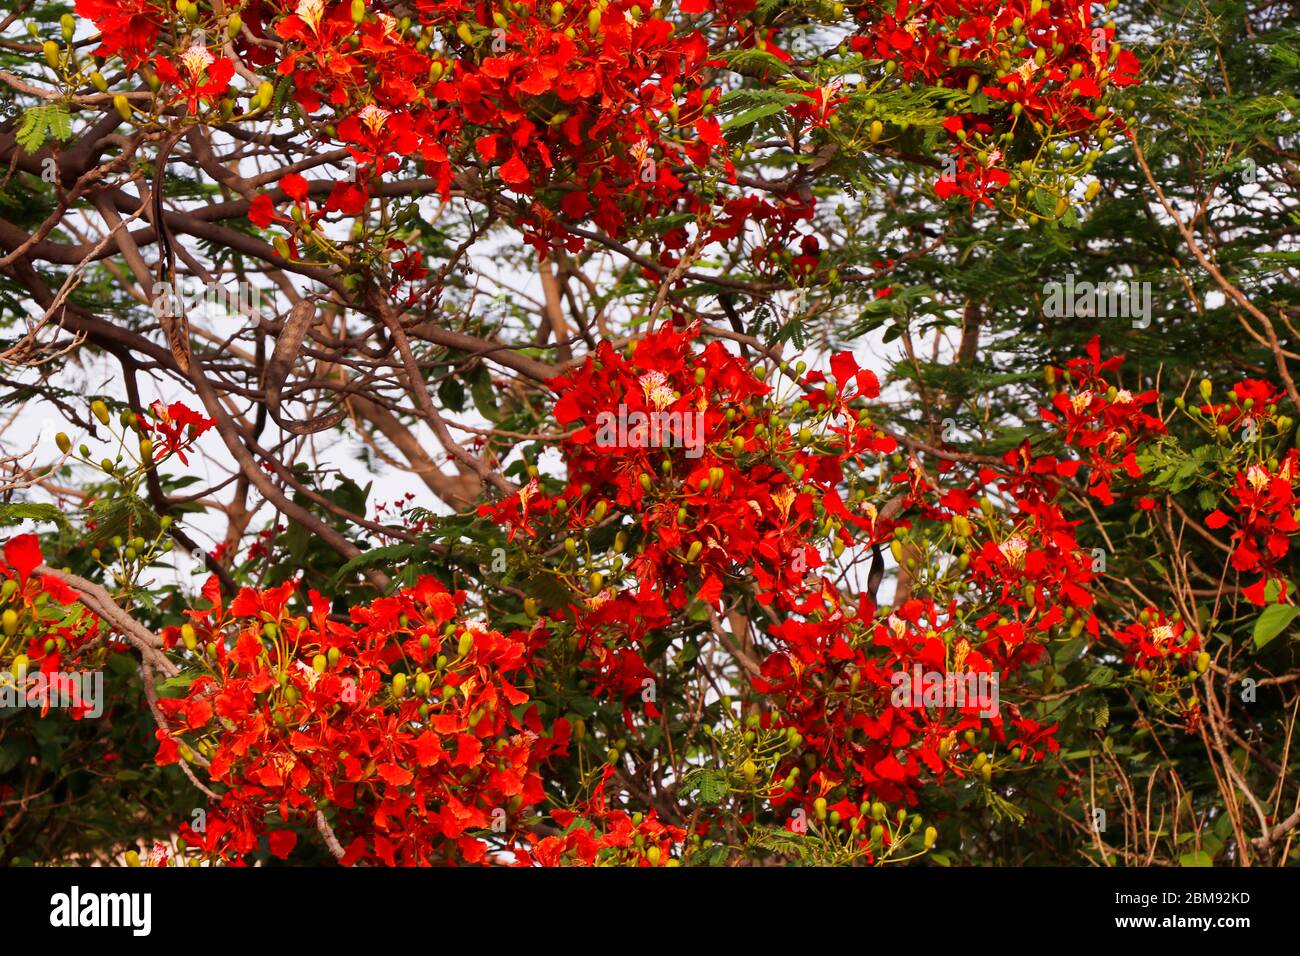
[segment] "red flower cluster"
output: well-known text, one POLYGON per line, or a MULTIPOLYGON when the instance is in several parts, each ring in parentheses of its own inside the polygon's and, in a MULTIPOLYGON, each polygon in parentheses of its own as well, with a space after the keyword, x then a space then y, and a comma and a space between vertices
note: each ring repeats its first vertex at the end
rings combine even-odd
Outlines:
MULTIPOLYGON (((668 20, 645 16, 631 0, 553 5, 531 0, 494 10, 460 2, 418 3, 412 27, 378 8, 301 0, 272 28, 289 46, 278 70, 291 78, 295 97, 309 114, 326 107, 333 113, 337 136, 360 165, 382 174, 404 158, 420 160, 446 197, 453 186, 453 166, 479 165, 515 193, 536 198, 518 223, 543 254, 551 244, 583 245, 556 225, 557 213, 576 223, 589 219, 611 234, 622 235, 628 222, 658 215, 684 201, 686 209, 703 208, 679 176, 684 168, 704 168, 724 147, 718 120, 710 115, 720 93, 702 90, 703 72, 709 62, 708 39, 698 31, 675 32, 668 20)), ((367 191, 365 183, 339 183, 323 210, 355 214, 367 191)))
POLYGON ((1222 425, 1230 429, 1236 428, 1249 429, 1253 424, 1258 434, 1258 427, 1264 423, 1278 420, 1276 404, 1283 394, 1265 380, 1247 379, 1234 384, 1230 400, 1223 403, 1206 403, 1200 406, 1200 412, 1217 425, 1222 425))
POLYGON ((166 3, 159 0, 76 0, 75 9, 78 15, 94 22, 100 31, 100 44, 91 54, 97 57, 120 57, 127 66, 133 68, 137 66, 152 54, 162 27, 173 20, 174 15, 166 3))
POLYGON ((1171 665, 1178 664, 1184 669, 1195 661, 1201 649, 1200 638, 1193 632, 1188 631, 1183 621, 1171 619, 1155 608, 1147 608, 1140 616, 1138 620, 1115 632, 1115 638, 1126 650, 1125 661, 1136 669, 1150 671, 1155 675, 1157 686, 1168 682, 1171 665))
POLYGON ((1206 517, 1206 526, 1216 530, 1234 523, 1232 535, 1233 549, 1230 564, 1235 571, 1244 574, 1261 574, 1259 578, 1242 592, 1255 605, 1268 603, 1267 586, 1271 580, 1277 583, 1278 590, 1276 601, 1286 602, 1288 582, 1276 566, 1290 551, 1290 536, 1300 530, 1296 517, 1295 485, 1300 476, 1300 452, 1290 448, 1281 464, 1255 463, 1238 472, 1229 491, 1234 513, 1232 517, 1217 508, 1206 517))
POLYGON ((204 417, 179 401, 165 406, 160 400, 150 405, 149 411, 153 419, 141 418, 139 422, 141 430, 153 440, 161 439, 161 444, 155 444, 152 450, 153 461, 160 462, 174 454, 184 464, 189 464, 185 452, 208 430, 215 425, 214 420, 204 417))
MULTIPOLYGON (((96 639, 100 636, 100 622, 93 614, 78 605, 79 594, 56 577, 33 573, 44 562, 36 534, 22 534, 5 542, 0 570, 0 673, 4 673, 4 680, 15 680, 14 689, 20 693, 30 693, 29 699, 42 707, 42 716, 49 710, 50 697, 43 688, 51 687, 54 680, 74 694, 68 713, 75 719, 81 719, 93 703, 80 700, 81 684, 77 681, 63 681, 57 676, 74 667, 85 648, 98 646, 96 639), (39 672, 47 678, 36 687, 35 672, 39 672)), ((107 641, 106 652, 121 650, 121 644, 107 641)))
POLYGON ((1052 409, 1042 409, 1043 419, 1058 425, 1065 442, 1086 453, 1089 472, 1089 493, 1105 504, 1113 504, 1112 485, 1120 471, 1131 479, 1143 477, 1136 458, 1137 449, 1150 438, 1167 432, 1163 422, 1142 409, 1156 401, 1157 393, 1150 391, 1135 395, 1110 383, 1105 374, 1118 369, 1124 358, 1117 356, 1102 361, 1098 337, 1094 337, 1087 345, 1087 356, 1066 362, 1067 382, 1073 390, 1059 390, 1053 397, 1052 409))
POLYGON ((157 57, 154 62, 158 77, 164 82, 178 88, 179 98, 185 100, 191 115, 197 114, 199 100, 212 104, 227 90, 235 71, 235 62, 228 58, 214 56, 205 43, 196 41, 177 56, 177 64, 164 57, 157 57))
POLYGON ((1060 478, 1071 476, 1078 464, 1030 456, 1026 446, 1007 456, 1007 473, 984 469, 972 489, 940 489, 916 482, 908 493, 906 509, 942 531, 950 551, 949 569, 965 585, 944 605, 931 597, 908 600, 882 620, 869 600, 848 609, 829 588, 820 595, 820 606, 803 605, 804 620, 787 619, 771 629, 786 647, 766 660, 757 689, 769 694, 779 723, 796 731, 800 746, 776 775, 786 775, 775 803, 794 802, 828 820, 827 813, 872 856, 882 848, 861 818, 873 800, 915 806, 921 786, 949 775, 972 776, 1039 760, 1057 749, 1054 729, 1023 715, 1014 700, 1017 673, 1041 661, 1046 643, 1059 632, 1099 634, 1090 591, 1091 563, 1056 501, 1060 478), (900 686, 916 686, 920 674, 954 690, 935 707, 931 699, 895 695, 900 686), (1001 513, 988 501, 977 502, 971 490, 996 487, 1015 507, 1001 513), (805 778, 796 773, 811 755, 814 771, 805 778))
POLYGON ((352 610, 348 624, 331 618, 329 600, 309 591, 304 614, 294 615, 289 606, 298 596, 292 583, 260 593, 246 589, 225 607, 214 579, 205 589, 211 608, 189 612, 190 623, 163 632, 168 645, 184 644, 197 675, 182 697, 159 702, 171 726, 160 730, 159 762, 191 761, 207 764, 212 781, 222 792, 219 804, 209 809, 204 830, 186 833, 190 843, 214 858, 237 861, 255 851, 272 815, 282 820, 282 829, 269 835, 270 850, 282 858, 295 846, 294 825, 313 827, 317 813, 327 817, 347 850, 342 862, 377 861, 390 865, 482 860, 490 846, 481 836, 495 833, 502 848, 525 827, 523 812, 543 799, 537 765, 568 745, 569 723, 558 719, 548 734, 522 685, 529 683, 537 641, 529 634, 504 635, 474 622, 455 622, 465 595, 449 593, 431 577, 416 585, 352 610))
POLYGON ((836 382, 814 372, 803 380, 804 394, 786 411, 772 399, 773 389, 716 340, 698 352, 692 347, 699 330, 665 325, 623 355, 605 343, 580 367, 551 382, 558 396, 554 412, 558 423, 573 429, 559 444, 568 469, 568 486, 558 495, 546 496, 535 481, 507 500, 479 508, 482 515, 532 537, 537 522, 551 521, 553 534, 585 535, 602 530, 614 538, 614 556, 578 575, 578 539, 570 535, 562 575, 569 579, 575 600, 570 606, 579 646, 600 692, 625 701, 654 676, 636 651, 646 634, 695 599, 717 605, 724 590, 752 579, 758 600, 783 608, 796 607, 805 591, 821 588, 812 572, 823 563, 814 541, 828 532, 817 511, 830 512, 845 542, 852 539, 843 522, 883 535, 866 517, 848 513, 836 490, 849 458, 894 450, 894 441, 877 431, 852 403, 879 395, 874 374, 858 368, 847 352, 831 360, 836 382))
POLYGON ((518 854, 520 866, 536 862, 546 866, 571 865, 591 866, 600 865, 651 867, 674 865, 679 861, 671 854, 685 840, 686 830, 662 823, 653 810, 646 814, 628 812, 618 808, 610 808, 605 787, 613 771, 608 768, 581 812, 569 810, 553 810, 551 816, 566 832, 560 836, 547 836, 530 850, 521 849, 518 854))
MULTIPOLYGON (((986 714, 977 702, 935 710, 892 703, 896 675, 914 670, 1007 679, 1042 656, 1043 645, 1059 630, 1098 635, 1090 591, 1091 561, 1057 503, 1060 480, 1074 476, 1081 464, 1032 455, 1027 444, 1006 456, 1005 470, 983 469, 971 486, 941 489, 911 468, 898 477, 907 510, 946 527, 959 553, 952 566, 975 591, 959 603, 911 599, 882 621, 871 601, 845 608, 838 589, 810 573, 823 563, 820 545, 835 551, 889 541, 896 524, 867 502, 842 499, 840 489, 895 442, 872 426, 863 402, 879 396, 877 378, 844 353, 831 357, 830 374, 789 370, 796 388, 783 400, 737 356, 714 341, 698 352, 691 346, 697 331, 665 325, 622 354, 604 344, 587 363, 555 380, 557 421, 573 430, 561 441, 569 483, 556 497, 543 494, 538 482, 480 513, 531 536, 544 524, 552 534, 616 533, 614 551, 633 555, 573 586, 588 595, 570 606, 575 636, 600 693, 627 700, 655 675, 642 658, 645 637, 694 597, 710 603, 752 580, 757 598, 785 616, 767 630, 781 648, 764 661, 755 686, 771 702, 761 726, 786 729, 791 746, 766 792, 776 805, 800 806, 853 832, 869 854, 879 850, 860 820, 860 801, 915 803, 924 780, 981 773, 985 740, 1004 748, 1003 764, 1038 761, 1057 746, 1051 731, 1007 703, 986 714), (995 485, 1015 509, 1001 514, 977 494, 995 485), (989 731, 979 744, 966 735, 989 731)), ((570 536, 566 548, 575 559, 579 543, 570 536)))
POLYGON ((862 455, 893 452, 896 443, 876 430, 852 403, 878 396, 875 374, 859 369, 847 352, 832 360, 836 383, 815 372, 796 384, 808 390, 787 409, 775 400, 772 386, 753 374, 748 364, 714 340, 698 353, 691 348, 698 328, 682 330, 667 325, 639 341, 630 356, 603 345, 585 365, 554 381, 557 422, 577 429, 560 444, 569 472, 566 509, 571 527, 580 527, 604 501, 635 515, 637 527, 627 529, 635 554, 627 567, 644 592, 658 591, 677 609, 696 593, 710 603, 739 575, 753 574, 760 601, 780 599, 784 605, 805 586, 805 574, 821 562, 812 544, 818 503, 833 512, 844 509, 835 489, 844 477, 843 462, 862 455))
POLYGON ((951 118, 944 126, 951 136, 956 174, 939 178, 935 191, 943 198, 958 194, 991 206, 990 195, 1005 187, 1015 170, 1009 142, 1038 143, 1050 137, 1065 138, 1083 150, 1104 137, 1112 124, 1105 119, 1108 110, 1099 102, 1109 88, 1127 86, 1137 81, 1138 59, 1116 42, 1114 26, 1093 24, 1090 0, 976 0, 898 0, 890 12, 888 4, 867 4, 860 9, 861 33, 850 42, 853 50, 897 64, 903 78, 983 96, 992 103, 992 110, 975 109, 951 118))
MULTIPOLYGON (((717 115, 723 90, 709 81, 728 49, 756 48, 787 62, 791 57, 772 42, 775 30, 750 23, 753 4, 683 0, 678 14, 705 14, 683 29, 661 9, 646 14, 634 0, 520 1, 493 10, 461 0, 425 0, 401 10, 365 0, 272 0, 248 4, 234 17, 212 18, 193 4, 174 11, 151 0, 77 0, 77 12, 95 22, 103 39, 94 56, 120 57, 130 70, 151 61, 157 76, 194 115, 202 102, 226 118, 237 108, 230 88, 237 64, 202 35, 163 54, 155 48, 172 27, 181 35, 226 33, 237 56, 251 68, 274 64, 322 137, 346 146, 362 174, 338 179, 325 202, 314 207, 282 184, 301 209, 297 219, 275 215, 271 196, 258 197, 249 217, 264 228, 275 220, 288 227, 289 254, 296 255, 325 216, 359 216, 368 205, 371 180, 410 162, 422 165, 445 199, 453 189, 504 189, 520 195, 516 223, 541 254, 558 245, 578 252, 584 243, 567 225, 587 221, 618 237, 632 224, 671 213, 693 213, 702 221, 713 219, 714 182, 736 177, 717 115)), ((1135 82, 1137 60, 1114 41, 1114 27, 1093 27, 1089 3, 1076 0, 958 3, 948 0, 900 0, 888 13, 873 4, 859 6, 853 49, 880 61, 901 80, 964 90, 993 103, 948 118, 954 168, 936 184, 940 196, 960 194, 985 203, 1009 182, 1014 157, 1036 166, 1044 140, 1069 138, 1073 149, 1104 141, 1116 121, 1099 101, 1108 89, 1135 82)), ((806 100, 787 109, 809 129, 828 128, 845 98, 835 83, 801 91, 806 100)), ((268 108, 274 93, 269 81, 253 95, 249 114, 268 108)))
MULTIPOLYGON (((634 697, 657 719, 650 640, 682 618, 730 611, 728 595, 751 594, 766 607, 765 648, 749 660, 749 682, 763 699, 726 770, 794 828, 813 818, 851 852, 869 859, 891 858, 917 831, 924 787, 947 780, 984 781, 1041 761, 1057 749, 1056 727, 1027 716, 1025 685, 1052 640, 1102 636, 1095 610, 1093 560, 1063 508, 1063 486, 1088 467, 1091 494, 1109 504, 1117 469, 1139 478, 1134 449, 1165 432, 1162 422, 1143 411, 1155 395, 1130 396, 1108 381, 1121 360, 1103 359, 1096 339, 1063 372, 1067 385, 1044 413, 1085 461, 1035 453, 1028 440, 993 463, 939 462, 931 475, 916 457, 880 470, 896 443, 870 422, 880 383, 847 352, 830 357, 828 375, 781 362, 779 385, 716 340, 699 347, 700 329, 667 323, 621 352, 604 343, 585 362, 552 381, 568 479, 549 494, 540 479, 479 513, 504 525, 567 590, 528 630, 504 634, 462 617, 466 598, 430 578, 337 616, 315 590, 302 596, 293 582, 223 602, 215 577, 203 589, 207 604, 161 636, 184 666, 180 695, 161 699, 158 762, 205 766, 218 796, 203 825, 185 828, 187 844, 214 860, 241 862, 263 847, 286 858, 305 827, 336 834, 344 863, 415 864, 499 859, 516 863, 670 865, 688 832, 615 804, 606 794, 611 765, 586 800, 548 812, 563 832, 540 830, 543 764, 586 736, 585 723, 546 717, 531 693, 547 646, 585 676, 584 691, 622 703, 629 727, 634 697), (900 570, 894 608, 817 573, 828 552, 852 566, 887 543, 900 570)), ((93 616, 66 614, 78 595, 34 570, 42 560, 34 535, 10 540, 0 572, 6 651, 13 637, 42 668, 57 667, 98 633, 93 616)), ((1297 526, 1294 513, 1300 450, 1254 464, 1234 475, 1232 516, 1216 510, 1206 522, 1215 530, 1235 521, 1233 567, 1264 574, 1247 592, 1259 604, 1297 526)), ((1166 703, 1209 665, 1196 629, 1151 607, 1112 636, 1143 683, 1166 703)), ((1276 415, 1272 388, 1245 381, 1227 405, 1207 405, 1198 413, 1221 429, 1276 415)), ((211 422, 175 404, 142 427, 178 452, 211 422)), ((710 833, 708 814, 694 822, 697 837, 710 833)), ((1196 699, 1178 705, 1195 721, 1196 699)))

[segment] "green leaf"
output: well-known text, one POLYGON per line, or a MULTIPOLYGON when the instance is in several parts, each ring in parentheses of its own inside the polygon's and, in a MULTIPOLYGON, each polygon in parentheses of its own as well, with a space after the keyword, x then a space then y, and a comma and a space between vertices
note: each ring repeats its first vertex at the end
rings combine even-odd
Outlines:
POLYGON ((790 73, 789 66, 770 52, 749 48, 733 50, 720 51, 719 58, 724 60, 732 70, 749 76, 762 76, 769 82, 790 73))
POLYGON ((1287 627, 1300 612, 1300 607, 1288 605, 1273 605, 1266 608, 1256 620, 1253 633, 1253 638, 1257 649, 1262 649, 1287 627))
POLYGON ((1271 604, 1275 603, 1283 592, 1282 585, 1286 584, 1286 593, 1290 593, 1292 589, 1292 584, 1284 579, 1270 577, 1266 582, 1264 595, 1266 604, 1271 604))
POLYGON ((0 744, 0 774, 6 773, 19 763, 28 753, 27 749, 21 741, 16 741, 0 744))
POLYGON ((385 561, 399 561, 419 551, 419 546, 411 543, 402 543, 394 545, 373 548, 349 560, 339 569, 335 580, 340 583, 353 573, 357 571, 385 561))
POLYGON ((290 558, 296 563, 301 561, 305 555, 310 542, 311 536, 306 527, 293 520, 283 539, 284 545, 290 558))
POLYGON ((498 421, 500 417, 496 399, 496 389, 485 366, 479 364, 470 377, 470 393, 475 407, 479 414, 489 421, 498 421))
POLYGON ((339 482, 337 487, 326 493, 329 498, 341 507, 350 511, 355 514, 363 514, 369 494, 372 483, 369 483, 363 488, 350 478, 344 477, 339 482))
POLYGON ((51 134, 61 142, 71 137, 71 119, 65 107, 61 104, 56 104, 47 108, 46 117, 47 126, 51 134))
POLYGON ((13 503, 11 504, 0 504, 0 524, 14 524, 26 520, 41 522, 51 522, 66 530, 70 529, 69 522, 59 509, 54 505, 46 503, 13 503))
POLYGON ((1098 687, 1106 687, 1111 685, 1115 682, 1116 676, 1114 671, 1110 668, 1103 665, 1096 665, 1090 671, 1088 677, 1088 682, 1092 685, 1098 687))
POLYGON ((1104 700, 1094 714, 1093 727, 1097 730, 1103 730, 1108 726, 1110 719, 1110 713, 1108 703, 1104 700))
POLYGON ((534 598, 547 610, 562 607, 572 600, 572 595, 569 589, 560 578, 550 573, 542 572, 529 576, 520 586, 525 593, 534 598))
POLYGON ((465 394, 463 386, 456 377, 447 377, 438 388, 438 396, 445 406, 451 410, 458 413, 463 412, 464 408, 465 394))
POLYGON ((39 150, 45 142, 47 126, 47 106, 38 106, 27 110, 16 134, 16 139, 19 145, 29 154, 33 154, 39 150))
POLYGON ((1056 203, 1056 197, 1044 189, 1036 188, 1033 192, 1031 197, 1034 205, 1040 214, 1045 216, 1054 215, 1056 203))
POLYGON ((1202 850, 1187 854, 1179 857, 1179 864, 1183 867, 1213 867, 1213 860, 1209 853, 1202 850))
POLYGON ((23 119, 16 134, 16 138, 20 146, 28 153, 35 153, 43 146, 47 138, 47 133, 60 141, 68 139, 72 132, 70 115, 62 104, 50 104, 31 108, 24 113, 23 119))
POLYGON ((727 120, 720 125, 724 131, 735 127, 749 124, 770 115, 784 111, 787 104, 783 103, 767 103, 747 110, 727 120))
POLYGON ((708 847, 694 852, 691 856, 691 866, 710 867, 721 866, 725 861, 730 849, 725 843, 716 843, 708 847))
POLYGON ((198 671, 184 671, 162 681, 156 686, 161 697, 170 698, 183 696, 193 682, 199 675, 198 671))
POLYGON ((718 771, 707 769, 700 769, 691 774, 688 779, 688 793, 696 795, 701 804, 718 804, 729 794, 729 786, 725 775, 718 771))
POLYGON ((661 235, 671 230, 697 221, 698 217, 693 213, 675 213, 670 215, 660 217, 641 223, 640 228, 641 232, 648 235, 661 235))

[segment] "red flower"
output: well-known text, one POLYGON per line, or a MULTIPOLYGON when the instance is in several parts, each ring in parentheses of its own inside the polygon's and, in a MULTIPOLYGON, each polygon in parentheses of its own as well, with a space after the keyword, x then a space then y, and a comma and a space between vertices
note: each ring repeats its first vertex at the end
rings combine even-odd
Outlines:
POLYGON ((169 60, 159 57, 154 60, 158 75, 164 82, 181 88, 183 97, 188 102, 190 114, 196 113, 199 99, 211 102, 227 90, 235 68, 233 60, 222 57, 214 57, 204 44, 196 42, 179 55, 180 71, 169 60))
POLYGON ((165 406, 160 402, 155 402, 149 407, 155 421, 141 419, 141 425, 149 434, 162 437, 162 444, 155 448, 154 458, 156 462, 174 454, 185 464, 189 464, 185 452, 204 433, 215 424, 214 420, 203 417, 181 402, 175 402, 165 406))
POLYGON ((92 52, 95 57, 121 56, 127 66, 133 68, 143 61, 154 47, 161 25, 171 19, 167 4, 153 0, 76 0, 75 8, 78 15, 95 22, 100 32, 101 44, 92 52))
POLYGON ((290 198, 300 203, 305 201, 308 193, 308 181, 298 173, 290 173, 279 179, 279 186, 290 198))
POLYGON ((297 834, 290 830, 279 830, 271 833, 268 839, 269 847, 272 854, 280 859, 286 859, 295 847, 298 839, 297 834))
POLYGON ((250 204, 249 213, 249 218, 252 223, 260 228, 268 228, 276 218, 273 202, 268 194, 263 193, 255 197, 250 204))
POLYGON ((10 539, 4 546, 4 555, 6 564, 18 573, 20 585, 25 585, 31 572, 43 562, 38 536, 29 533, 10 539))

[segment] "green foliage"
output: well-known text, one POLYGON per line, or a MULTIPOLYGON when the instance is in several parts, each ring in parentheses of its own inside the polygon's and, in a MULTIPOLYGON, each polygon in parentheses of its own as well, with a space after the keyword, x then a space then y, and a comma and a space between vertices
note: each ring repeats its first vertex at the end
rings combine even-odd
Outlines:
POLYGON ((36 153, 50 137, 58 141, 67 140, 72 134, 72 121, 66 107, 61 104, 52 104, 30 108, 26 111, 16 133, 17 140, 20 146, 29 153, 36 153))

